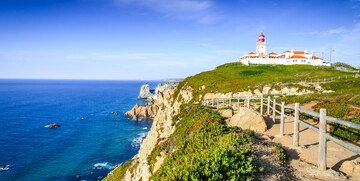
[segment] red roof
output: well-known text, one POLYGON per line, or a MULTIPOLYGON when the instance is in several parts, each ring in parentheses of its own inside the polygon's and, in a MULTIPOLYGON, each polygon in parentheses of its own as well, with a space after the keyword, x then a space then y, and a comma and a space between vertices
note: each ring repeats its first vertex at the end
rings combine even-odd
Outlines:
POLYGON ((320 59, 320 58, 316 56, 312 56, 312 59, 316 60, 319 59, 320 59))
POLYGON ((277 55, 277 53, 273 52, 271 52, 270 55, 277 55))
POLYGON ((249 52, 249 54, 256 54, 253 52, 249 52))
POLYGON ((293 55, 293 56, 288 59, 305 59, 307 58, 300 55, 293 55))
POLYGON ((294 54, 305 54, 305 52, 303 51, 294 51, 294 54))

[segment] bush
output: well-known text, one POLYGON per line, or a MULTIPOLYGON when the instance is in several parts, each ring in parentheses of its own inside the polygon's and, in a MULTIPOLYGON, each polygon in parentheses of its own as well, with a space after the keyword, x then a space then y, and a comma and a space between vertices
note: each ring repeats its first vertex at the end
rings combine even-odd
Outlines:
MULTIPOLYGON (((240 129, 227 127, 222 122, 222 118, 218 112, 202 106, 183 104, 180 113, 178 116, 181 120, 178 124, 176 129, 172 136, 165 142, 157 146, 154 150, 154 154, 158 154, 160 149, 170 155, 164 161, 161 167, 155 172, 151 178, 153 180, 251 180, 255 172, 261 170, 255 164, 252 157, 253 152, 251 148, 253 132, 249 131, 241 131, 240 129), (171 148, 175 145, 174 153, 171 148)), ((153 164, 154 162, 149 163, 153 164)))
POLYGON ((335 62, 337 63, 332 64, 332 66, 337 67, 342 67, 346 68, 350 70, 358 70, 356 68, 348 64, 340 62, 335 62))

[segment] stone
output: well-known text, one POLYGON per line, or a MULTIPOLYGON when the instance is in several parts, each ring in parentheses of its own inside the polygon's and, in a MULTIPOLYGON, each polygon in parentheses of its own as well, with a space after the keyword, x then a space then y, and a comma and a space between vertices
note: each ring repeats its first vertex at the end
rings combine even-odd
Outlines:
POLYGON ((255 89, 254 92, 255 95, 261 95, 262 93, 259 89, 255 89))
POLYGON ((266 131, 267 130, 267 126, 265 121, 261 114, 251 109, 241 107, 240 112, 232 116, 230 120, 226 123, 230 126, 234 126, 239 127, 243 129, 248 129, 252 130, 256 132, 262 133, 266 131))
POLYGON ((264 86, 263 89, 262 93, 265 95, 269 94, 269 92, 271 88, 270 86, 264 86))
POLYGON ((231 118, 233 115, 233 110, 231 109, 223 109, 219 110, 219 111, 222 117, 227 118, 231 118))
POLYGON ((360 163, 356 161, 344 161, 339 170, 346 174, 351 175, 355 178, 360 178, 360 163))
POLYGON ((140 92, 138 98, 145 99, 149 98, 147 97, 152 97, 155 95, 152 93, 151 92, 149 84, 145 83, 147 84, 143 84, 141 87, 140 92))
POLYGON ((153 103, 151 102, 143 106, 141 106, 137 104, 129 111, 124 114, 128 116, 133 120, 136 120, 141 117, 142 118, 154 118, 156 115, 159 109, 157 102, 153 103))
POLYGON ((51 128, 56 128, 60 127, 60 124, 56 123, 51 124, 44 126, 47 128, 53 129, 51 128))

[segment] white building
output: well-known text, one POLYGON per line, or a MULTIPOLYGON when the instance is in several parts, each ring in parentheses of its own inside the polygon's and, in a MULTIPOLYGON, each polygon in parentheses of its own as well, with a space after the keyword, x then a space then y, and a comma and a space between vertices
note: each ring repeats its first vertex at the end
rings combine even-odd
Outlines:
POLYGON ((247 54, 239 58, 238 61, 239 61, 246 65, 253 64, 275 64, 288 65, 301 64, 305 65, 324 66, 330 66, 330 64, 322 59, 306 51, 301 51, 287 50, 279 54, 275 53, 276 52, 267 53, 266 50, 266 46, 265 37, 263 33, 261 33, 258 40, 257 44, 256 53, 254 52, 250 52, 247 54))

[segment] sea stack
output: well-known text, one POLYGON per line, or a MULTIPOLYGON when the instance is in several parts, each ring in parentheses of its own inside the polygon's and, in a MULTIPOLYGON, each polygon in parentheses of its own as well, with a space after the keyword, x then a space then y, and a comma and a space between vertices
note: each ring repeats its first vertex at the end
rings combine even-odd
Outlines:
POLYGON ((149 84, 146 83, 142 85, 140 91, 138 98, 142 99, 146 99, 154 96, 153 92, 152 94, 151 92, 149 84))

